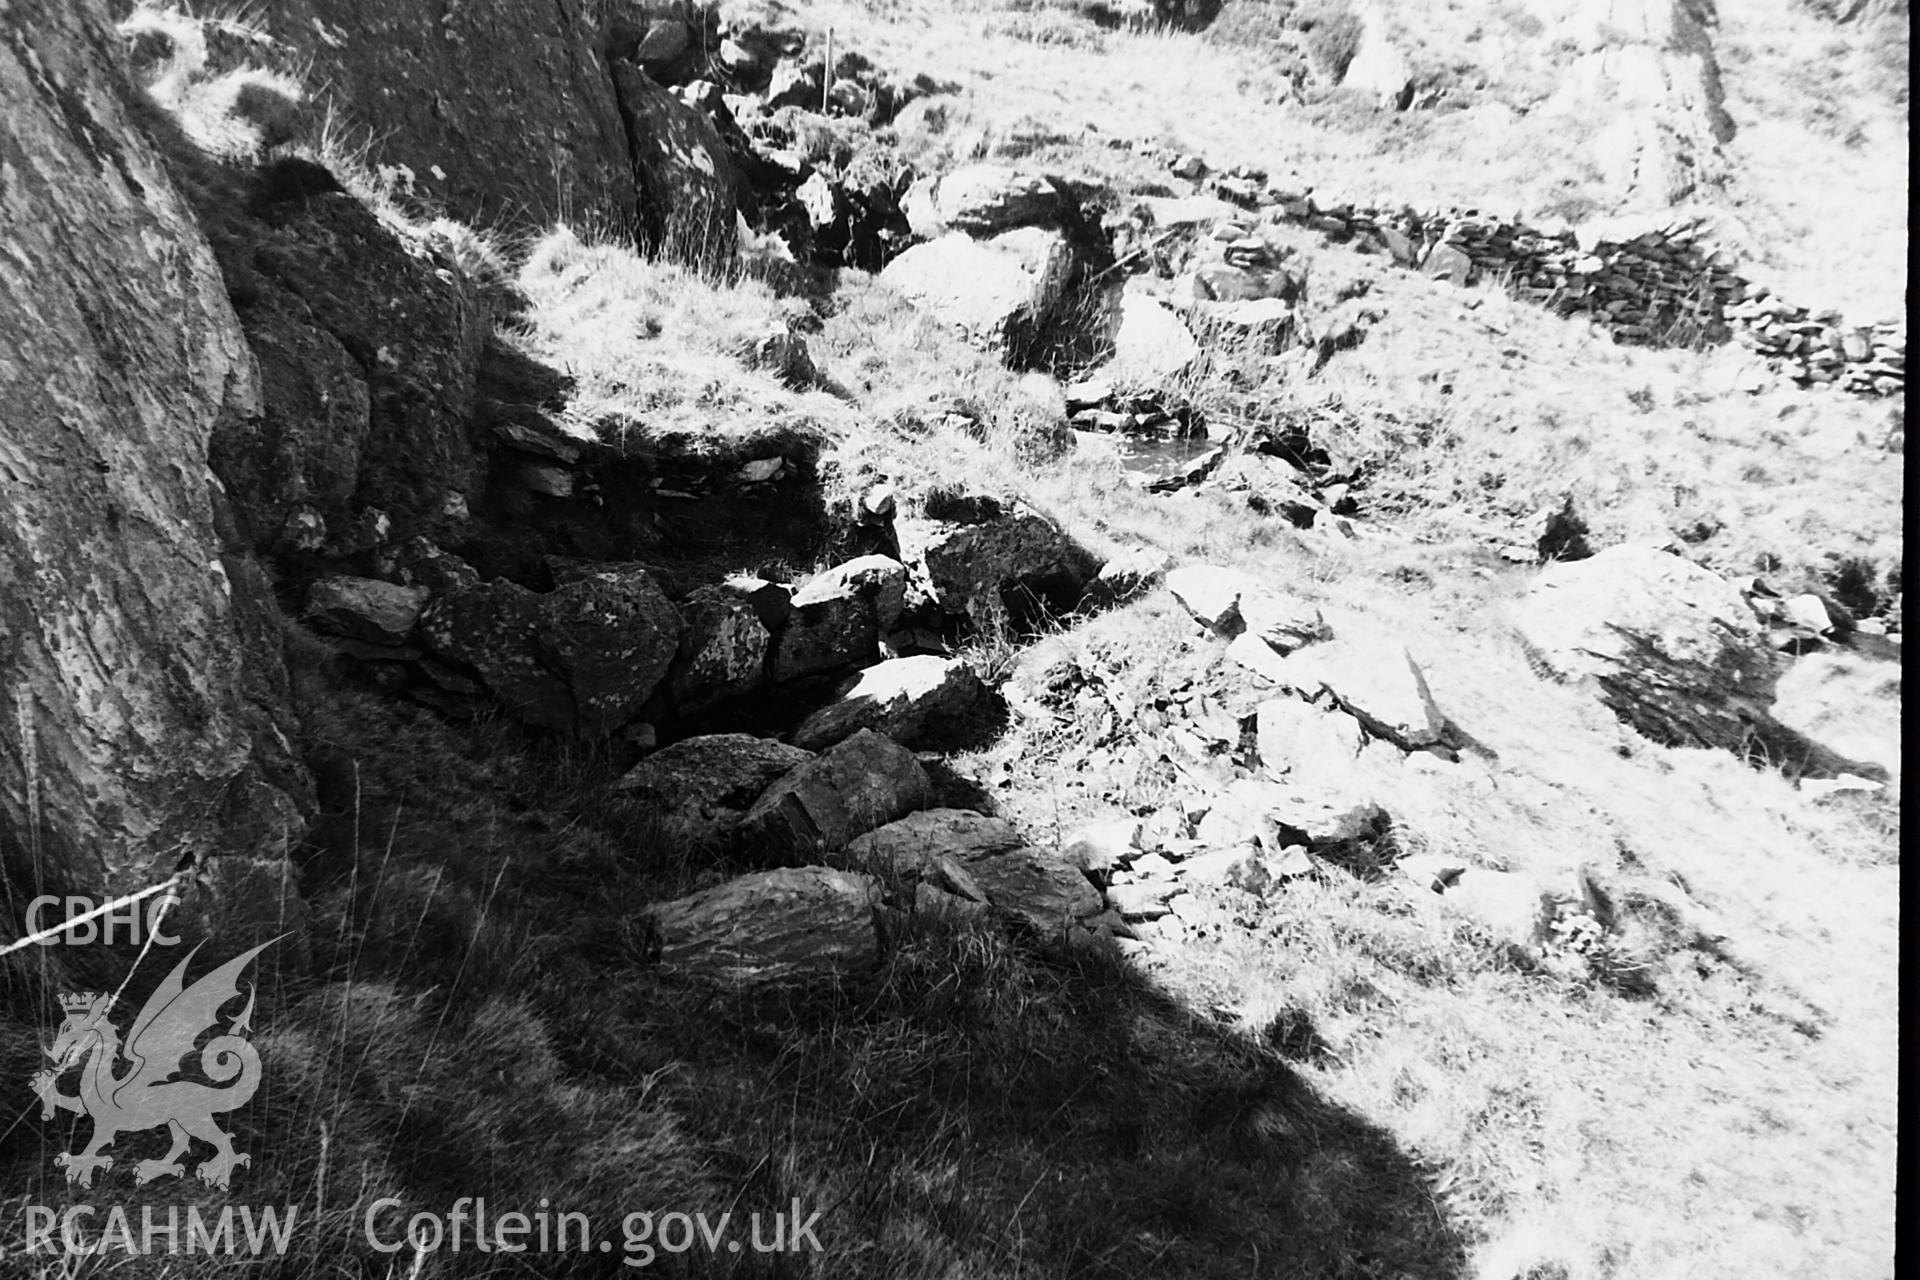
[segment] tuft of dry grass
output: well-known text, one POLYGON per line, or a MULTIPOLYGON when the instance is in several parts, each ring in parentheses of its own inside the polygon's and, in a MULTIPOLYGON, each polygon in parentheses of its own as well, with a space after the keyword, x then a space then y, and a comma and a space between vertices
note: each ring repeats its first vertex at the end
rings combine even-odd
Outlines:
POLYGON ((663 259, 650 259, 617 244, 586 241, 570 228, 560 227, 530 247, 514 279, 527 304, 510 338, 531 357, 568 374, 575 382, 564 423, 583 437, 612 441, 675 440, 694 450, 775 435, 812 434, 842 415, 841 403, 823 392, 795 395, 772 370, 750 368, 741 353, 771 329, 784 328, 788 313, 764 284, 748 279, 718 280, 663 259))

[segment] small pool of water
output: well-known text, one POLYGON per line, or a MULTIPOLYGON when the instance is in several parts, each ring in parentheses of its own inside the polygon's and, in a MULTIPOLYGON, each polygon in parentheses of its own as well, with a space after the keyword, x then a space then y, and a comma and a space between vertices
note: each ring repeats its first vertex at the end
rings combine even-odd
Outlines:
POLYGON ((1131 473, 1155 476, 1176 472, 1187 464, 1218 447, 1218 443, 1203 436, 1187 438, 1163 438, 1148 436, 1127 436, 1117 441, 1122 468, 1131 473))

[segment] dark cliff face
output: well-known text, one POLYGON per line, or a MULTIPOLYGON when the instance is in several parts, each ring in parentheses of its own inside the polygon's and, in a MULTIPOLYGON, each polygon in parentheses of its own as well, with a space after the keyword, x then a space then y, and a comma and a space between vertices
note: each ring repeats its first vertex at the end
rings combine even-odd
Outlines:
POLYGON ((305 775, 287 749, 272 601, 258 572, 223 546, 206 457, 211 434, 259 411, 259 376, 208 246, 155 153, 129 118, 130 95, 107 16, 94 2, 19 0, 0 28, 0 368, 0 854, 9 869, 83 892, 135 889, 165 878, 187 856, 279 865, 300 824, 305 775))
POLYGON ((378 164, 406 167, 415 191, 476 226, 550 226, 556 219, 615 234, 629 233, 636 197, 626 132, 615 99, 613 83, 583 0, 530 4, 509 0, 474 0, 454 6, 396 4, 388 0, 286 0, 272 7, 272 33, 312 62, 305 79, 326 89, 351 133, 378 140, 372 158, 378 164))

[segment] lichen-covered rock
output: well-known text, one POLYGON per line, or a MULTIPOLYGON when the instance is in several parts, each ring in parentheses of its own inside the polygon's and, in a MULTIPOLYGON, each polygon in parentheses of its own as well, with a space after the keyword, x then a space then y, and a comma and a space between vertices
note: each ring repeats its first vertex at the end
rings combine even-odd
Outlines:
POLYGON ((812 758, 812 753, 773 740, 744 734, 720 734, 691 738, 675 743, 644 759, 618 781, 613 789, 639 803, 652 817, 658 839, 676 847, 727 851, 742 818, 757 798, 776 780, 812 758))
POLYGON ((645 571, 629 570, 587 574, 543 596, 505 579, 451 592, 432 601, 419 620, 420 636, 435 653, 473 669, 513 716, 539 728, 601 738, 635 718, 663 679, 679 645, 683 622, 664 594, 645 571))
POLYGON ((642 570, 596 573, 571 583, 543 597, 537 641, 540 650, 565 679, 573 694, 576 733, 601 738, 635 717, 663 679, 678 648, 683 622, 654 579, 642 570))
POLYGON ((271 10, 271 32, 309 66, 308 81, 326 86, 374 140, 373 162, 393 167, 411 189, 473 225, 496 226, 521 221, 543 229, 564 218, 621 231, 630 225, 636 203, 633 162, 610 78, 596 51, 593 15, 579 0, 530 5, 498 0, 468 0, 445 9, 377 0, 282 0, 271 10))
POLYGON ((1777 669, 1751 613, 1734 586, 1712 572, 1656 548, 1629 545, 1610 548, 1587 559, 1549 565, 1515 607, 1512 621, 1540 672, 1562 680, 1594 679, 1601 700, 1626 722, 1655 740, 1675 744, 1743 749, 1755 724, 1764 720, 1773 697, 1777 669))
POLYGON ((0 20, 0 115, 6 122, 0 177, 0 467, 0 762, 0 847, 38 850, 50 883, 97 896, 147 887, 171 875, 183 856, 279 858, 301 830, 306 779, 279 746, 295 727, 276 707, 277 626, 269 584, 237 547, 223 546, 205 460, 208 439, 221 424, 259 414, 259 379, 207 242, 143 133, 129 121, 119 46, 96 6, 16 0, 0 20))
POLYGON ((540 595, 505 579, 452 591, 432 600, 419 618, 419 634, 430 651, 472 670, 509 713, 527 723, 559 731, 570 731, 574 720, 571 692, 564 679, 541 662, 535 640, 540 620, 540 595))
POLYGON ((621 113, 627 122, 638 189, 637 237, 644 248, 677 261, 705 266, 732 262, 738 227, 739 184, 726 148, 713 123, 648 77, 638 66, 617 61, 612 71, 621 113))
POLYGON ((741 829, 742 846, 771 861, 797 861, 843 847, 855 837, 925 806, 931 793, 930 779, 912 752, 880 734, 864 729, 821 755, 795 768, 768 788, 748 812, 741 829))
POLYGON ((715 888, 653 907, 651 913, 659 929, 663 966, 728 985, 758 985, 855 973, 874 967, 880 950, 874 910, 879 898, 879 886, 869 877, 812 865, 745 875, 715 888))
POLYGON ((1159 385, 1179 375, 1199 356, 1200 348, 1183 320, 1161 300, 1129 293, 1122 298, 1115 336, 1115 351, 1109 371, 1117 381, 1146 386, 1159 385))
POLYGON ((744 696, 762 685, 771 637, 752 601, 726 585, 698 589, 678 606, 686 625, 670 684, 676 709, 683 715, 693 715, 727 700, 744 696))
POLYGON ((985 688, 970 667, 961 659, 922 655, 887 660, 861 672, 838 687, 832 701, 805 719, 793 733, 794 745, 811 750, 822 750, 862 729, 874 729, 905 745, 915 746, 966 714, 986 696, 985 688))

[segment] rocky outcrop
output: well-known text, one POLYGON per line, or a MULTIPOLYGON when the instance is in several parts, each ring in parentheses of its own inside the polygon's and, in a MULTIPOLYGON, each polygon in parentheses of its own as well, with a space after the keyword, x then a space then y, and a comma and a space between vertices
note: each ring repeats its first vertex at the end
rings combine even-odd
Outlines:
POLYGON ((1571 0, 1530 0, 1529 9, 1548 29, 1579 51, 1559 76, 1559 87, 1543 109, 1570 119, 1590 120, 1603 111, 1606 124, 1598 130, 1589 149, 1617 198, 1660 209, 1685 199, 1699 186, 1724 176, 1724 161, 1719 147, 1734 137, 1734 125, 1724 106, 1718 63, 1710 33, 1715 22, 1714 5, 1700 0, 1637 0, 1600 9, 1571 0))
POLYGON ((287 0, 271 10, 271 31, 308 67, 308 81, 326 87, 337 109, 373 140, 373 159, 411 189, 474 225, 530 224, 541 228, 569 219, 618 231, 632 226, 637 195, 629 143, 608 73, 600 58, 592 9, 574 0, 538 5, 476 0, 442 8, 367 0, 287 0))
POLYGON ((1530 657, 1542 672, 1563 680, 1594 679, 1601 699, 1622 719, 1651 738, 1668 744, 1746 749, 1767 719, 1777 676, 1776 664, 1738 590, 1717 575, 1665 551, 1632 545, 1609 548, 1588 559, 1549 566, 1515 607, 1514 622, 1530 657))
POLYGON ((255 546, 274 553, 356 554, 397 540, 458 530, 484 479, 479 452, 469 434, 480 358, 492 319, 471 282, 400 238, 316 165, 285 159, 248 178, 191 160, 200 176, 191 191, 262 373, 264 411, 222 422, 209 456, 255 546))
POLYGON ((0 262, 0 592, 0 854, 12 869, 26 850, 75 892, 133 891, 164 879, 186 860, 239 854, 276 864, 301 829, 306 780, 283 746, 293 726, 276 708, 279 660, 273 602, 264 577, 220 531, 223 512, 206 468, 208 440, 221 428, 260 413, 260 380, 211 253, 159 158, 129 121, 117 42, 96 6, 23 0, 8 7, 0 50, 0 108, 7 122, 0 208, 8 248, 0 262))

